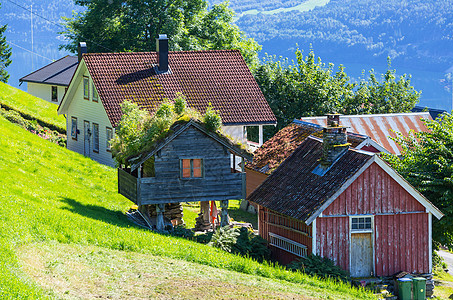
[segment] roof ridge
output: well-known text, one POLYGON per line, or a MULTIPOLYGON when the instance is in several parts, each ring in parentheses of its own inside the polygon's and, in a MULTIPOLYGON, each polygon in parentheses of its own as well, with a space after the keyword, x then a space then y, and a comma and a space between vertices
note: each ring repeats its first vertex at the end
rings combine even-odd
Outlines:
MULTIPOLYGON (((241 52, 237 49, 218 49, 214 50, 195 50, 173 51, 169 51, 169 54, 183 54, 190 53, 188 54, 201 53, 239 53, 241 52)), ((84 53, 83 56, 90 56, 113 55, 111 56, 120 55, 132 55, 153 54, 157 54, 157 52, 155 51, 145 51, 141 52, 114 52, 92 53, 84 53)))

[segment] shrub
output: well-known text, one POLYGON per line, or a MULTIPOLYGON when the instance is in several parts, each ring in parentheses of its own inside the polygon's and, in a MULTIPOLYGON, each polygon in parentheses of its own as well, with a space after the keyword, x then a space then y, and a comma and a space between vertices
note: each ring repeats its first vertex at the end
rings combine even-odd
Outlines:
POLYGON ((229 228, 228 224, 227 226, 221 227, 218 228, 213 235, 211 241, 207 244, 214 247, 219 248, 227 252, 232 252, 232 249, 237 240, 237 238, 239 235, 239 229, 235 228, 231 228, 229 228))
POLYGON ((194 232, 192 230, 188 229, 187 229, 183 226, 176 226, 170 233, 170 235, 187 239, 192 240, 194 236, 194 232))
POLYGON ((184 95, 180 93, 177 93, 177 97, 174 101, 174 112, 179 116, 183 114, 186 109, 186 99, 184 95))
POLYGON ((196 236, 196 241, 199 243, 204 244, 208 244, 211 240, 214 233, 212 232, 207 232, 207 233, 196 236))
POLYGON ((287 265, 288 268, 294 270, 299 270, 309 275, 316 275, 322 278, 330 278, 339 280, 344 281, 349 281, 350 279, 349 273, 338 266, 331 260, 317 255, 309 255, 308 257, 299 259, 294 261, 287 265))
POLYGON ((270 257, 270 251, 267 246, 267 241, 260 236, 255 234, 247 228, 241 227, 239 230, 239 235, 235 244, 233 245, 232 252, 240 254, 244 256, 248 256, 260 262, 264 260, 268 260, 270 257))
POLYGON ((222 124, 222 121, 219 112, 213 109, 213 108, 210 102, 209 105, 204 116, 203 117, 203 121, 207 129, 214 132, 220 129, 222 124))

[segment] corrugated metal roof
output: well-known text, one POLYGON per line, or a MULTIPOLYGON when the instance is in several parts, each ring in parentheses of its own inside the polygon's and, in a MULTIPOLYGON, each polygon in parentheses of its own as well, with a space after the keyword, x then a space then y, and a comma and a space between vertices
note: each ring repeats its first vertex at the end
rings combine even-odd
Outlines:
POLYGON ((86 53, 83 57, 112 125, 116 126, 122 114, 120 104, 126 100, 133 101, 143 108, 153 112, 164 99, 174 99, 179 91, 187 97, 187 103, 193 108, 204 113, 210 102, 215 110, 219 110, 224 125, 241 124, 276 124, 276 119, 258 85, 253 77, 239 51, 235 50, 216 50, 214 51, 180 51, 170 52, 168 57, 170 71, 164 74, 156 73, 157 59, 157 52, 97 53, 86 53))
POLYGON ((20 82, 30 82, 46 84, 55 85, 65 86, 69 86, 69 84, 75 71, 78 64, 78 56, 66 56, 41 68, 19 79, 20 82))
MULTIPOLYGON (((394 142, 390 137, 394 137, 396 136, 395 132, 399 132, 406 136, 408 135, 410 130, 417 132, 422 132, 428 130, 421 119, 432 119, 429 112, 414 112, 410 113, 383 114, 367 115, 340 115, 340 125, 348 127, 348 132, 354 132, 368 136, 373 140, 390 152, 397 155, 401 155, 401 147, 394 142)), ((308 122, 324 126, 326 126, 326 116, 320 117, 306 117, 300 119, 303 121, 308 122)))

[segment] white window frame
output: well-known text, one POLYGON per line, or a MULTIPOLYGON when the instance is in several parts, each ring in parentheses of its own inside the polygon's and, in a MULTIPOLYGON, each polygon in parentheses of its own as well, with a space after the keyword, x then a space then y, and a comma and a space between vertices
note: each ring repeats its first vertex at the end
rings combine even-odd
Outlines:
POLYGON ((83 76, 83 82, 82 80, 83 88, 83 96, 85 100, 90 100, 89 85, 89 78, 87 76, 83 76))
POLYGON ((269 242, 270 245, 275 247, 286 251, 300 257, 307 257, 307 246, 304 245, 287 238, 283 237, 271 232, 269 232, 270 241, 269 242))
POLYGON ((350 232, 353 233, 372 233, 374 228, 374 216, 372 215, 354 215, 349 217, 349 222, 350 232), (354 219, 359 219, 362 218, 369 218, 371 221, 371 228, 355 229, 352 228, 353 220, 354 219))
POLYGON ((99 124, 97 123, 92 123, 92 129, 93 147, 93 152, 99 153, 99 124))
POLYGON ((92 95, 92 101, 94 102, 98 102, 99 99, 98 94, 95 88, 93 80, 91 83, 92 95))
POLYGON ((71 135, 72 139, 77 140, 78 123, 77 117, 72 116, 71 119, 71 135))
POLYGON ((113 129, 110 127, 106 127, 106 151, 111 152, 111 149, 110 140, 113 139, 113 129))

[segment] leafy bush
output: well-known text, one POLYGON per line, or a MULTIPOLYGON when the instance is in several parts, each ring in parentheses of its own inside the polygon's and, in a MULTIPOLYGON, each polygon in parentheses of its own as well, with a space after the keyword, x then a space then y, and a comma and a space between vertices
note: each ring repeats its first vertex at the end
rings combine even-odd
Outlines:
POLYGON ((219 112, 213 109, 213 108, 210 102, 209 105, 204 116, 203 117, 203 121, 207 129, 214 132, 220 129, 222 124, 222 121, 219 112))
MULTIPOLYGON (((186 122, 192 119, 200 120, 200 116, 198 112, 188 107, 185 98, 182 94, 178 94, 174 102, 164 101, 157 109, 153 117, 146 111, 139 108, 138 104, 128 101, 124 101, 121 106, 123 114, 119 123, 115 131, 115 136, 111 143, 112 154, 118 165, 130 166, 129 159, 150 150, 156 143, 166 137, 169 133, 169 129, 175 122, 180 121, 186 122)), ((221 127, 221 119, 218 112, 209 107, 204 118, 207 129, 215 131, 221 127)))
POLYGON ((444 260, 437 252, 438 251, 432 251, 432 255, 433 269, 447 269, 448 267, 448 266, 444 260))
POLYGON ((248 256, 256 260, 261 262, 270 258, 270 251, 267 246, 267 241, 260 236, 255 234, 247 228, 241 227, 239 230, 239 235, 236 242, 232 248, 232 252, 240 254, 244 256, 248 256))
POLYGON ((232 250, 234 245, 237 241, 238 236, 240 235, 239 230, 238 228, 231 228, 227 225, 228 226, 220 227, 218 228, 213 235, 211 241, 207 244, 214 247, 219 248, 227 252, 232 252, 232 250))
POLYGON ((187 229, 183 226, 176 226, 169 234, 173 236, 185 238, 191 240, 194 238, 194 233, 192 230, 188 229, 187 229))
POLYGON ((199 243, 204 244, 208 244, 211 240, 213 236, 214 233, 212 232, 206 232, 208 233, 197 235, 196 237, 196 241, 199 243))
POLYGON ((344 281, 349 281, 350 277, 349 273, 338 266, 331 260, 317 255, 310 255, 310 256, 296 260, 287 265, 288 268, 294 270, 299 270, 309 275, 316 275, 322 278, 330 278, 339 280, 344 281))

